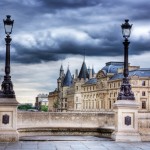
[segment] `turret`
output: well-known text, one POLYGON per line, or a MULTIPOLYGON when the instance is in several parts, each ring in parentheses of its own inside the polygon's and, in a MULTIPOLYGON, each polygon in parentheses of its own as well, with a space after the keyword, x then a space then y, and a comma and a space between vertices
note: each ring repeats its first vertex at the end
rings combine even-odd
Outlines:
POLYGON ((64 72, 62 64, 60 68, 59 78, 57 80, 57 86, 59 92, 62 85, 64 78, 65 75, 64 72))
POLYGON ((64 77, 64 72, 62 64, 60 68, 60 73, 59 77, 62 78, 64 77))
POLYGON ((71 86, 73 82, 73 77, 72 77, 68 66, 68 69, 63 81, 63 86, 71 86))
POLYGON ((78 80, 85 79, 83 80, 89 79, 89 74, 84 60, 83 63, 78 77, 80 79, 78 80))

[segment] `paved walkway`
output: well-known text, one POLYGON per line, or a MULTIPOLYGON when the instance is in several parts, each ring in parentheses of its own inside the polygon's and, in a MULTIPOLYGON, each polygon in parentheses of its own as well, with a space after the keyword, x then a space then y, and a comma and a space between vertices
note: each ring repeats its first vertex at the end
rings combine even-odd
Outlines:
POLYGON ((138 142, 130 143, 126 142, 126 143, 119 142, 115 142, 110 139, 106 138, 101 138, 90 136, 39 136, 37 137, 24 137, 24 139, 22 137, 22 140, 30 140, 32 141, 20 141, 16 143, 0 143, 0 150, 150 150, 150 142, 138 142), (34 141, 37 140, 39 141, 34 141))

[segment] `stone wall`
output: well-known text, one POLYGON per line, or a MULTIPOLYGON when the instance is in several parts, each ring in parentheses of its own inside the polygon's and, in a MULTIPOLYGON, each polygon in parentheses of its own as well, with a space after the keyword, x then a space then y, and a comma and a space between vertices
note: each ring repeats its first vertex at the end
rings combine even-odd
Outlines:
POLYGON ((139 118, 138 127, 139 125, 139 132, 141 136, 142 141, 150 141, 150 112, 139 112, 138 116, 139 118))
POLYGON ((105 112, 93 113, 95 112, 90 113, 86 113, 70 112, 71 113, 59 112, 54 113, 50 112, 18 112, 18 128, 22 128, 41 127, 81 127, 79 128, 88 127, 94 128, 107 127, 113 127, 114 125, 114 113, 112 112, 105 112))
POLYGON ((60 135, 64 134, 69 135, 73 134, 76 135, 99 135, 100 131, 102 136, 103 132, 106 136, 107 133, 111 134, 112 130, 114 127, 114 113, 112 112, 97 112, 99 113, 93 112, 89 113, 69 112, 70 113, 60 112, 55 113, 49 112, 18 112, 18 125, 17 125, 20 136, 39 135, 60 135), (101 129, 105 129, 105 131, 103 130, 101 129))
MULTIPOLYGON (((68 113, 62 112, 64 113, 60 112, 55 113, 51 112, 18 112, 18 117, 17 126, 20 136, 31 135, 65 135, 63 134, 70 135, 100 135, 104 134, 105 136, 109 133, 108 137, 114 129, 114 113, 112 112, 82 112, 66 112, 68 113)), ((150 112, 139 112, 138 116, 139 118, 138 124, 139 128, 140 136, 141 134, 142 141, 150 141, 150 112)))

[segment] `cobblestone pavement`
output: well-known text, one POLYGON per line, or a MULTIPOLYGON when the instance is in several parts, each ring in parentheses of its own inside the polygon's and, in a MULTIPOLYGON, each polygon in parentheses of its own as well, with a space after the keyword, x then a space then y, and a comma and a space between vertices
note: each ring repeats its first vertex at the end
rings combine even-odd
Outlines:
POLYGON ((112 139, 105 138, 101 138, 90 136, 39 136, 37 137, 25 137, 21 139, 24 140, 31 140, 29 141, 21 141, 14 143, 0 143, 0 150, 150 150, 150 142, 133 142, 131 143, 127 142, 125 143, 121 142, 117 142, 110 140, 112 139))

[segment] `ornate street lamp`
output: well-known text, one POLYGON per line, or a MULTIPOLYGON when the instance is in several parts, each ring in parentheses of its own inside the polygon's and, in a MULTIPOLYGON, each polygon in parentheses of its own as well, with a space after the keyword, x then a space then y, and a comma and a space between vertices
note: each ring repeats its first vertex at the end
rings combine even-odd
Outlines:
POLYGON ((132 24, 130 26, 129 22, 128 24, 129 20, 125 20, 125 23, 121 25, 123 37, 125 38, 124 43, 123 41, 124 47, 124 70, 123 74, 124 76, 120 90, 119 94, 118 95, 117 100, 135 100, 134 94, 131 90, 131 84, 130 86, 128 75, 129 75, 128 64, 128 47, 130 43, 128 39, 130 36, 131 32, 132 24))
POLYGON ((10 37, 10 33, 11 35, 12 31, 14 20, 11 20, 11 16, 9 14, 8 16, 7 14, 6 19, 3 20, 4 24, 5 31, 6 35, 5 42, 6 40, 6 50, 5 65, 5 72, 4 81, 3 81, 1 86, 0 97, 3 98, 15 98, 15 93, 13 89, 13 85, 11 80, 10 71, 10 43, 12 39, 10 37))

